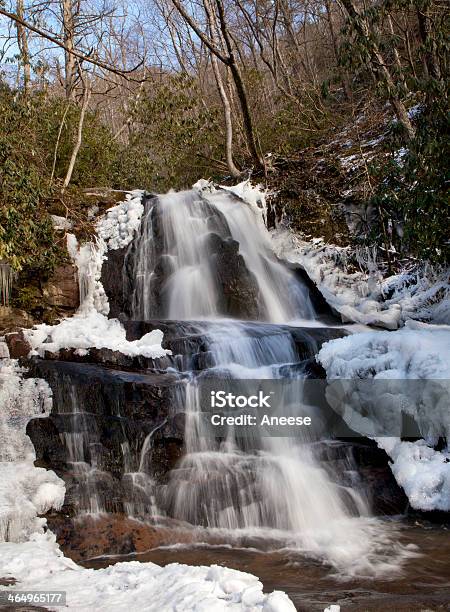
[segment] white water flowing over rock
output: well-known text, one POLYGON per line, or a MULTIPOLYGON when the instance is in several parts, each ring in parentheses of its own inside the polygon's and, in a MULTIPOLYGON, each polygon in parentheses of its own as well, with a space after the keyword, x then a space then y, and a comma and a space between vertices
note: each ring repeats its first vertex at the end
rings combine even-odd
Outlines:
POLYGON ((263 220, 265 205, 262 193, 245 182, 235 188, 217 188, 202 180, 190 191, 170 192, 155 199, 144 216, 142 232, 137 247, 138 255, 134 264, 134 276, 137 283, 133 297, 133 317, 147 319, 161 315, 155 308, 152 284, 162 260, 170 272, 163 288, 167 308, 164 316, 171 319, 193 319, 220 316, 218 301, 217 280, 212 266, 208 240, 217 231, 223 239, 229 231, 229 238, 239 243, 239 253, 256 283, 259 293, 260 308, 264 319, 273 322, 286 322, 296 317, 314 318, 314 312, 306 289, 288 268, 277 261, 273 254, 268 233, 263 220), (156 236, 162 241, 165 253, 155 253, 156 236), (153 217, 154 210, 158 217, 157 228, 153 217), (213 230, 212 224, 221 225, 213 230))
POLYGON ((433 447, 441 436, 450 439, 450 327, 427 325, 409 321, 404 329, 393 332, 372 332, 357 334, 326 343, 319 352, 318 359, 326 370, 328 380, 343 379, 342 393, 328 397, 330 402, 338 401, 335 407, 352 427, 360 431, 367 424, 360 417, 364 406, 364 379, 383 381, 383 395, 379 399, 378 420, 389 430, 393 418, 401 419, 402 411, 414 419, 425 439, 414 442, 406 442, 394 437, 374 436, 380 447, 384 448, 392 460, 391 469, 399 485, 403 487, 413 508, 420 510, 450 510, 450 454, 449 450, 435 451, 433 447), (388 395, 393 411, 386 410, 388 395), (407 383, 419 380, 421 385, 407 383))

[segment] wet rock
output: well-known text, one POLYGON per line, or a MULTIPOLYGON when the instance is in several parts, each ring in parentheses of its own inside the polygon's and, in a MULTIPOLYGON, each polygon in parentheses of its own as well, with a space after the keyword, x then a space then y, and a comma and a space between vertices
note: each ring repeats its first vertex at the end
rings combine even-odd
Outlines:
POLYGON ((315 445, 316 456, 322 461, 330 465, 337 474, 340 481, 353 489, 360 489, 375 515, 392 515, 403 514, 408 506, 408 500, 403 490, 397 483, 389 466, 389 458, 385 451, 377 446, 375 442, 361 436, 357 438, 321 442, 315 445))
POLYGON ((218 292, 218 309, 223 315, 244 319, 259 319, 259 288, 255 277, 247 268, 243 257, 239 252, 239 243, 231 238, 224 239, 216 233, 211 233, 207 239, 207 247, 210 254, 210 262, 214 277, 216 280, 218 292))
POLYGON ((184 415, 177 416, 177 411, 183 410, 184 384, 180 377, 172 373, 146 373, 109 369, 96 365, 81 363, 34 359, 29 362, 29 375, 44 378, 53 390, 53 407, 49 417, 31 420, 26 430, 35 447, 37 464, 55 470, 66 482, 66 506, 86 510, 97 506, 109 512, 121 512, 132 503, 124 490, 122 480, 125 473, 139 471, 140 454, 147 436, 152 435, 147 461, 149 475, 163 481, 180 457, 183 447, 184 415), (92 502, 93 491, 97 501, 92 502))
POLYGON ((86 516, 75 518, 54 513, 47 515, 48 526, 56 535, 57 541, 66 556, 77 562, 81 562, 104 555, 116 555, 134 553, 142 553, 159 546, 183 542, 189 543, 194 541, 195 534, 187 529, 182 529, 183 525, 176 521, 166 521, 168 526, 158 526, 132 519, 123 514, 117 514, 106 516, 86 516))
POLYGON ((76 363, 87 363, 103 365, 116 369, 126 369, 139 371, 152 370, 165 370, 172 362, 169 356, 157 358, 151 358, 140 355, 134 356, 125 355, 119 351, 103 348, 92 348, 81 352, 77 349, 71 348, 63 348, 56 352, 44 351, 44 359, 54 361, 68 361, 76 363))
POLYGON ((125 256, 128 246, 121 249, 111 250, 107 252, 105 261, 103 263, 101 274, 101 282, 108 298, 110 309, 109 316, 117 318, 122 314, 128 312, 128 303, 129 295, 126 284, 126 276, 123 275, 124 261, 125 256))

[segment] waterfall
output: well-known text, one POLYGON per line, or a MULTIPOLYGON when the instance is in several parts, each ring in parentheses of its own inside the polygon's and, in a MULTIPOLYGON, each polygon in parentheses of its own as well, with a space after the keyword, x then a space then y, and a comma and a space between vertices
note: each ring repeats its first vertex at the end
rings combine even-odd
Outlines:
POLYGON ((255 209, 224 189, 211 192, 192 190, 146 198, 140 229, 135 238, 124 246, 123 265, 124 309, 129 318, 127 330, 162 328, 172 354, 163 367, 155 365, 144 372, 126 371, 85 364, 42 363, 39 370, 53 386, 55 419, 66 450, 66 462, 69 466, 79 512, 117 511, 155 521, 161 516, 227 534, 228 539, 239 533, 268 537, 339 567, 360 564, 370 573, 373 549, 386 547, 387 540, 370 514, 369 502, 354 481, 355 467, 349 458, 334 467, 332 461, 321 462, 317 450, 323 442, 307 431, 294 437, 276 437, 259 428, 239 431, 232 424, 217 434, 202 401, 202 384, 219 389, 238 388, 249 394, 260 384, 272 381, 284 390, 274 414, 285 417, 311 412, 320 420, 319 408, 310 405, 304 388, 308 367, 319 347, 314 338, 329 339, 335 332, 317 327, 316 320, 308 331, 295 327, 295 320, 316 318, 309 292, 299 277, 273 254, 262 218, 255 209), (179 454, 163 445, 180 441, 179 454), (184 428, 179 435, 174 418, 181 417, 184 428))
MULTIPOLYGON (((276 325, 298 319, 313 319, 315 315, 307 289, 292 271, 274 257, 262 219, 253 208, 226 191, 202 192, 192 190, 158 196, 147 203, 139 237, 129 248, 124 269, 132 270, 131 318, 144 320, 156 317, 177 320, 197 320, 196 333, 202 333, 207 357, 204 371, 189 370, 185 392, 179 400, 178 409, 186 412, 185 454, 158 495, 158 506, 175 518, 212 529, 272 531, 283 534, 292 544, 335 563, 348 562, 353 554, 367 554, 371 546, 361 532, 362 524, 354 518, 370 516, 367 501, 359 491, 343 485, 342 474, 333 474, 318 461, 308 439, 265 437, 259 430, 243 440, 231 426, 223 439, 218 440, 202 412, 199 386, 203 378, 232 386, 234 381, 271 379, 280 381, 285 377, 305 378, 302 368, 294 368, 306 357, 298 352, 289 327, 276 325)), ((301 397, 287 397, 279 412, 286 415, 303 404, 301 397)), ((141 454, 145 458, 151 434, 144 443, 141 454)), ((308 348, 309 356, 313 356, 317 348, 312 341, 308 348)))
POLYGON ((264 226, 251 207, 226 191, 203 194, 193 190, 168 194, 152 199, 145 213, 136 253, 131 254, 134 286, 131 313, 133 319, 147 319, 158 317, 173 319, 195 319, 246 313, 242 303, 230 304, 228 298, 237 302, 240 295, 229 296, 230 293, 242 293, 244 298, 254 303, 253 316, 242 316, 277 322, 285 322, 295 317, 314 318, 314 312, 306 289, 284 265, 277 261, 270 249, 264 226))

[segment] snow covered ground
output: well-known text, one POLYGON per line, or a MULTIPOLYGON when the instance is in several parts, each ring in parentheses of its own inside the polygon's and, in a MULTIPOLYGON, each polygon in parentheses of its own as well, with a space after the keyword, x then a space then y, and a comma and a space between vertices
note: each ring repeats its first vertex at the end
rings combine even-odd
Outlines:
POLYGON ((13 587, 28 591, 36 590, 67 591, 67 609, 82 612, 92 611, 101 612, 127 612, 131 608, 145 612, 220 612, 224 611, 261 612, 295 612, 295 608, 286 594, 280 591, 264 594, 262 583, 254 575, 218 566, 191 566, 175 563, 162 567, 152 563, 142 563, 135 561, 118 563, 103 569, 94 570, 82 568, 63 556, 51 533, 33 535, 29 541, 18 544, 8 543, 0 544, 0 577, 13 577, 20 582, 13 587))
POLYGON ((163 333, 159 330, 154 330, 146 334, 141 338, 135 341, 127 341, 126 336, 126 331, 118 319, 110 319, 95 310, 85 311, 82 307, 79 312, 70 318, 65 319, 58 324, 53 326, 44 324, 38 325, 32 329, 23 331, 33 349, 33 353, 43 355, 45 351, 57 352, 62 348, 75 348, 82 354, 86 354, 90 348, 104 348, 121 352, 126 355, 133 356, 140 355, 151 358, 163 357, 171 352, 162 348, 163 333))
POLYGON ((384 448, 392 460, 391 469, 399 485, 403 487, 413 508, 420 510, 450 510, 450 453, 448 449, 438 451, 434 449, 440 437, 450 440, 450 326, 438 326, 409 321, 403 329, 392 332, 383 331, 365 332, 330 341, 322 346, 317 358, 324 367, 330 382, 328 400, 335 410, 339 412, 351 427, 362 434, 371 435, 369 428, 378 423, 378 429, 373 430, 372 435, 380 447, 384 448), (402 412, 414 419, 424 439, 413 442, 407 442, 389 434, 393 427, 401 422, 402 412), (375 387, 369 399, 370 388, 367 384, 369 380, 379 381, 380 387, 375 387), (340 388, 335 385, 336 379, 342 380, 340 388), (369 404, 373 409, 368 419, 369 404), (376 434, 384 428, 385 435, 376 434))

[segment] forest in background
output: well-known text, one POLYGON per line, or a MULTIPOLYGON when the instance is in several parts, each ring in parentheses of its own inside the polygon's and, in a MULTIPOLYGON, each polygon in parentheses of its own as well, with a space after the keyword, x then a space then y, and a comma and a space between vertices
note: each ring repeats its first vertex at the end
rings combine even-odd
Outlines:
MULTIPOLYGON (((237 182, 251 176, 253 180, 275 188, 280 170, 301 152, 333 140, 335 134, 382 108, 386 125, 377 126, 379 133, 386 133, 382 144, 385 155, 366 165, 361 180, 368 183, 361 209, 366 231, 349 238, 377 248, 390 265, 415 257, 439 265, 449 263, 448 228, 448 8, 445 1, 268 0, 160 0, 124 3, 119 0, 45 0, 41 1, 7 0, 0 3, 0 272, 15 274, 19 288, 33 278, 45 279, 65 257, 64 240, 55 236, 50 213, 72 218, 81 232, 89 233, 87 190, 142 188, 160 192, 189 186, 200 178, 237 182)), ((23 294, 12 294, 18 305, 23 306, 23 294)), ((292 173, 302 173, 301 165, 292 164, 292 173)), ((287 218, 300 215, 287 207, 287 218)))

